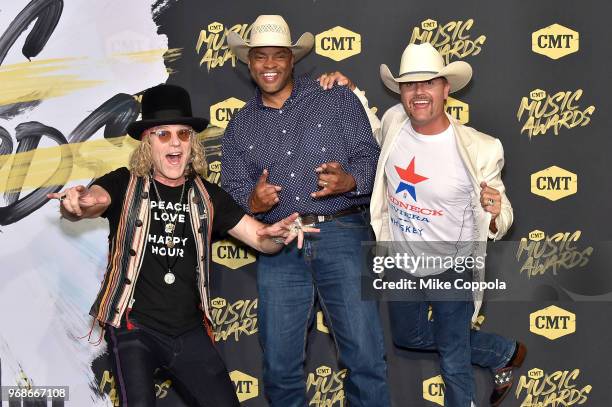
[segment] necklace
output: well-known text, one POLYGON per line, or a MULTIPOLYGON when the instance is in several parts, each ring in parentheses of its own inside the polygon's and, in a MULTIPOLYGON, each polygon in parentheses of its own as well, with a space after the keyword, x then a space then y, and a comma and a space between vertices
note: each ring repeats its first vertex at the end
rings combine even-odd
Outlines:
MULTIPOLYGON (((178 220, 178 215, 175 210, 174 216, 175 214, 174 222, 166 210, 165 205, 161 207, 169 222, 164 225, 164 232, 171 235, 166 237, 166 245, 168 249, 172 249, 175 246, 174 241, 174 235, 176 228, 176 224, 178 220)), ((179 259, 176 256, 171 267, 168 259, 169 253, 166 256, 167 273, 164 274, 164 282, 169 285, 173 284, 176 279, 173 269, 179 259)), ((179 200, 179 205, 183 205, 183 197, 187 181, 186 179, 182 186, 181 194, 179 200)), ((153 178, 153 185, 158 199, 162 200, 161 196, 153 178)), ((183 230, 182 234, 184 235, 185 228, 185 224, 183 224, 183 230)))
MULTIPOLYGON (((166 204, 162 208, 162 209, 168 220, 164 226, 164 230, 166 234, 171 234, 169 240, 166 236, 166 246, 169 248, 173 248, 175 244, 173 240, 176 227, 176 223, 178 219, 178 215, 176 212, 174 213, 175 217, 173 221, 172 218, 169 214, 166 209, 166 204)), ((185 189, 186 179, 182 186, 181 195, 180 194, 179 204, 182 204, 183 196, 185 189)), ((162 200, 161 196, 157 187, 154 178, 153 181, 153 185, 156 193, 158 197, 158 199, 162 200)))
MULTIPOLYGON (((170 250, 169 248, 166 254, 166 259, 165 266, 162 262, 157 256, 153 255, 153 257, 158 264, 163 268, 166 268, 167 272, 164 275, 164 282, 169 285, 174 283, 176 279, 176 275, 173 271, 178 261, 178 256, 175 256, 171 266, 168 258, 170 254, 170 250)), ((181 233, 181 240, 184 236, 186 226, 184 222, 181 233)))

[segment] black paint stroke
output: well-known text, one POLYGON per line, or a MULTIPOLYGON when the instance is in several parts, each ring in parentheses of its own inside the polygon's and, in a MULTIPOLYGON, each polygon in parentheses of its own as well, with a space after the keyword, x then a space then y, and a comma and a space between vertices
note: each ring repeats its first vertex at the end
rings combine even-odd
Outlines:
POLYGON ((104 138, 107 139, 125 135, 127 130, 128 125, 137 119, 140 109, 140 105, 132 95, 121 93, 110 98, 96 109, 73 130, 68 138, 69 144, 78 143, 87 140, 97 131, 104 126, 104 138))
MULTIPOLYGON (((15 191, 5 192, 5 200, 8 204, 7 206, 0 208, 0 225, 9 225, 19 220, 38 209, 48 201, 46 194, 59 191, 68 179, 72 171, 72 153, 67 149, 61 149, 61 161, 54 173, 48 178, 46 182, 53 178, 61 180, 62 185, 54 185, 42 188, 38 188, 21 199, 19 197, 25 176, 18 177, 14 175, 15 168, 21 165, 30 166, 31 162, 23 163, 16 163, 15 160, 9 174, 9 179, 20 178, 22 185, 15 191), (69 161, 70 165, 65 165, 65 161, 69 161)), ((16 153, 21 153, 33 150, 37 147, 43 135, 55 141, 60 145, 67 144, 67 140, 58 130, 38 122, 27 122, 17 126, 16 131, 17 131, 16 138, 18 145, 16 153)))
POLYGON ((5 119, 9 119, 27 112, 27 111, 31 110, 41 104, 42 100, 32 100, 34 101, 21 102, 10 104, 0 106, 0 118, 5 119))
MULTIPOLYGON (((63 8, 63 0, 33 0, 24 8, 10 24, 5 32, 0 38, 0 65, 1 65, 10 49, 21 35, 31 24, 35 20, 34 26, 26 38, 24 45, 22 49, 22 54, 29 60, 39 54, 45 46, 56 27, 59 21, 63 8)), ((21 114, 28 110, 33 108, 40 104, 39 100, 34 101, 21 102, 3 106, 0 107, 0 118, 9 119, 21 114)))
POLYGON ((0 170, 5 163, 10 157, 10 155, 13 149, 13 144, 12 139, 10 135, 6 129, 0 126, 0 170))
MULTIPOLYGON (((97 132, 100 128, 104 127, 104 138, 110 142, 113 146, 120 148, 122 145, 123 137, 126 133, 128 125, 137 119, 140 109, 140 105, 132 95, 125 94, 121 93, 114 96, 105 102, 80 123, 76 127, 71 133, 68 138, 70 144, 80 143, 87 140, 97 132)), ((97 174, 104 158, 97 160, 92 160, 86 163, 80 162, 79 165, 83 166, 97 174)), ((75 145, 72 149, 77 158, 80 146, 75 145)))
POLYGON ((45 46, 58 23, 63 9, 63 0, 32 0, 17 16, 9 26, 5 32, 0 38, 0 63, 1 65, 10 49, 19 37, 29 26, 35 19, 36 21, 33 28, 27 37, 22 50, 23 55, 29 60, 39 54, 45 46))
MULTIPOLYGON (((17 154, 35 150, 43 136, 48 137, 60 145, 84 142, 90 138, 100 129, 104 126, 104 138, 110 141, 117 137, 125 135, 128 125, 137 119, 140 109, 140 105, 132 95, 121 93, 110 98, 76 126, 67 139, 58 130, 38 122, 29 122, 18 125, 16 129, 17 154)), ((32 157, 23 157, 31 161, 15 159, 12 164, 8 179, 17 179, 19 184, 17 188, 7 191, 4 195, 7 206, 0 208, 0 225, 4 226, 17 222, 43 206, 48 201, 47 194, 61 190, 69 179, 72 171, 74 156, 78 156, 76 147, 71 145, 72 149, 61 149, 61 161, 54 173, 45 181, 43 185, 47 184, 52 178, 55 184, 45 187, 38 188, 23 198, 19 198, 28 171, 23 171, 23 166, 30 167, 32 157)), ((3 134, 0 130, 1 143, 0 152, 10 152, 13 147, 7 132, 3 138, 3 134)))

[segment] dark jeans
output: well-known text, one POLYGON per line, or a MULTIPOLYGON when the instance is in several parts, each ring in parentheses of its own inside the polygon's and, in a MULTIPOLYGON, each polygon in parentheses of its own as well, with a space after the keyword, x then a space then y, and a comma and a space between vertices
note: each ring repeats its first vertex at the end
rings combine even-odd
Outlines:
MULTIPOLYGON (((389 302, 390 321, 393 340, 397 346, 416 349, 437 350, 440 356, 441 374, 445 384, 444 405, 448 407, 469 407, 475 394, 472 364, 491 369, 493 371, 502 367, 510 360, 515 348, 515 342, 495 334, 471 329, 471 319, 474 309, 471 291, 461 290, 435 290, 423 289, 414 291, 412 301, 399 301, 389 302), (432 308, 432 320, 428 320, 428 310, 430 304, 432 308)), ((444 281, 453 282, 457 277, 471 281, 471 274, 460 275, 450 269, 441 274, 430 277, 444 281)))
POLYGON ((329 327, 337 346, 340 367, 348 369, 349 373, 343 385, 348 403, 351 407, 386 407, 390 406, 383 336, 377 305, 374 301, 366 301, 361 299, 361 273, 364 253, 360 243, 372 240, 366 214, 359 213, 346 216, 327 222, 315 224, 321 233, 306 236, 303 250, 298 250, 294 243, 277 254, 260 256, 258 267, 259 314, 259 330, 264 352, 264 385, 271 407, 308 407, 304 370, 307 330, 316 296, 324 310, 329 327))
POLYGON ((235 391, 223 361, 203 327, 198 327, 177 337, 169 336, 136 324, 134 329, 107 327, 105 335, 112 362, 116 386, 123 407, 155 406, 154 371, 160 367, 166 368, 173 378, 173 385, 186 402, 191 402, 194 406, 211 407, 239 406, 235 391))

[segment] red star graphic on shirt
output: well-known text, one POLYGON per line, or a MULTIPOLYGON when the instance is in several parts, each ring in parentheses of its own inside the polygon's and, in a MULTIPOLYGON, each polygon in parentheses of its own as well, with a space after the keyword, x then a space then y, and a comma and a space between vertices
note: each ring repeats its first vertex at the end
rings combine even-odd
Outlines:
POLYGON ((397 172, 401 179, 409 183, 414 185, 418 183, 428 179, 428 178, 415 173, 415 165, 414 161, 415 159, 414 156, 410 163, 406 169, 403 169, 397 166, 395 166, 397 172))
POLYGON ((414 156, 406 170, 396 166, 395 167, 397 172, 401 179, 407 182, 400 182, 395 192, 395 193, 399 193, 403 191, 407 191, 416 203, 417 200, 416 195, 415 183, 416 184, 423 181, 428 179, 428 178, 415 173, 415 165, 414 161, 415 159, 414 156))

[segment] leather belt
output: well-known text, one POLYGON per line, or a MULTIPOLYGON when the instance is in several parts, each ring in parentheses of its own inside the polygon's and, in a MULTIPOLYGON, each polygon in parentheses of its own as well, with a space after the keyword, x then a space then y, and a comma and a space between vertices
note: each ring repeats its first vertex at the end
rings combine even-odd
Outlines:
POLYGON ((301 215, 302 225, 312 225, 317 223, 321 223, 333 220, 334 219, 352 214, 363 212, 368 210, 368 205, 358 205, 342 210, 330 215, 312 215, 314 214, 301 215))

